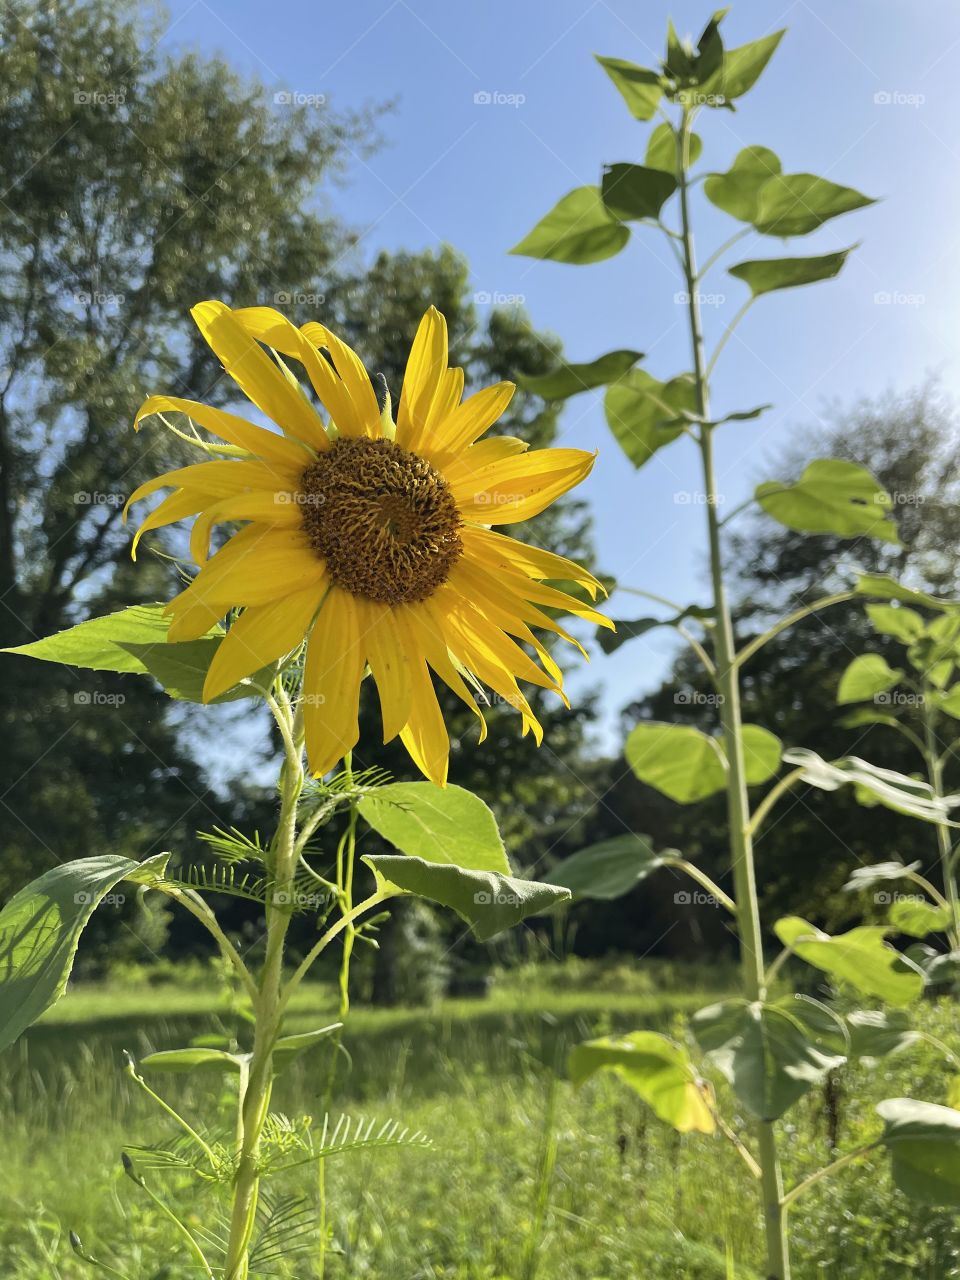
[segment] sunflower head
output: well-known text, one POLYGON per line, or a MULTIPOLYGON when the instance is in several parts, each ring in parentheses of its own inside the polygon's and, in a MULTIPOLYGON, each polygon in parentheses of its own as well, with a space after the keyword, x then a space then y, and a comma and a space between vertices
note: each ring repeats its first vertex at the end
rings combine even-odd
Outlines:
POLYGON ((396 420, 353 350, 318 322, 298 328, 268 307, 231 310, 219 301, 195 306, 192 316, 226 372, 278 432, 202 403, 157 394, 146 400, 135 420, 170 412, 188 417, 195 442, 210 460, 166 473, 137 488, 130 504, 165 488, 172 490, 142 523, 133 544, 148 530, 192 517, 190 552, 200 571, 168 607, 171 641, 195 639, 231 611, 240 609, 207 673, 203 697, 211 700, 256 671, 305 647, 302 707, 307 756, 313 773, 323 774, 357 744, 360 682, 368 672, 378 687, 385 742, 399 735, 422 773, 443 786, 450 747, 433 682, 438 678, 476 713, 484 737, 484 687, 520 710, 524 733, 543 734, 518 681, 563 692, 560 670, 532 626, 573 640, 548 610, 570 613, 609 627, 609 621, 548 581, 574 581, 595 599, 601 584, 575 563, 494 530, 533 517, 589 473, 594 455, 570 449, 528 451, 523 441, 502 435, 481 439, 506 408, 514 388, 503 382, 463 399, 463 371, 449 367, 446 322, 434 307, 423 317, 411 349, 396 420), (217 522, 237 528, 215 555, 209 556, 210 533, 217 522), (285 362, 298 361, 314 393, 311 400, 285 362), (199 437, 199 427, 227 442, 218 446, 199 437))

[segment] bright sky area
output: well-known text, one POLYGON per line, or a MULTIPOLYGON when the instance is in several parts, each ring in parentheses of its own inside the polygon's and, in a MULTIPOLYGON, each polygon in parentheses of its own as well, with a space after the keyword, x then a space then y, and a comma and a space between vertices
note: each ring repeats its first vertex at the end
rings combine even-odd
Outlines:
MULTIPOLYGON (((576 267, 509 256, 507 252, 568 189, 598 181, 602 163, 642 160, 649 126, 635 122, 592 55, 597 52, 649 65, 661 55, 668 15, 682 33, 697 36, 710 12, 709 0, 527 0, 388 0, 324 6, 301 0, 266 7, 261 0, 170 0, 165 46, 221 53, 233 66, 293 95, 321 95, 338 108, 395 98, 397 109, 382 122, 386 145, 369 160, 357 158, 332 205, 361 235, 361 253, 451 244, 468 257, 478 298, 517 297, 536 325, 561 335, 570 359, 587 360, 615 347, 645 350, 649 372, 665 378, 689 368, 685 313, 674 297, 680 285, 668 246, 653 232, 637 230, 624 253, 598 266, 576 267)), ((790 245, 788 252, 823 253, 864 241, 837 281, 760 300, 728 345, 716 375, 714 408, 722 413, 770 402, 776 407, 758 421, 726 426, 719 439, 719 489, 729 509, 771 472, 793 429, 828 419, 827 402, 914 385, 932 372, 957 391, 958 256, 955 249, 960 149, 954 128, 960 15, 956 0, 809 0, 739 0, 723 25, 726 43, 735 46, 786 25, 787 36, 763 78, 735 112, 707 111, 697 125, 706 146, 700 168, 725 169, 742 146, 761 143, 779 152, 786 170, 812 172, 883 199, 878 205, 835 221, 790 245)), ((618 580, 680 600, 704 599, 704 523, 695 456, 681 441, 635 473, 604 424, 601 391, 571 400, 562 417, 561 443, 600 452, 594 472, 580 492, 592 505, 601 566, 618 580)), ((607 740, 620 706, 661 677, 677 644, 671 631, 657 631, 606 659, 598 653, 579 686, 602 684, 607 740)), ((719 268, 704 285, 707 343, 713 343, 742 299, 745 288, 719 268)), ((696 211, 702 258, 737 226, 703 200, 696 211)), ((783 243, 753 234, 736 246, 730 261, 783 254, 783 243)), ((636 616, 639 602, 620 597, 613 611, 636 616)))

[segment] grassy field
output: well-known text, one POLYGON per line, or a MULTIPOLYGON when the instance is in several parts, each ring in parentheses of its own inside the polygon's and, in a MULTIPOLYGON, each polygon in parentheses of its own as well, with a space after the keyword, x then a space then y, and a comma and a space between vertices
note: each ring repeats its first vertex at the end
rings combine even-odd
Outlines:
MULTIPOLYGON (((430 1147, 347 1151, 324 1160, 327 1237, 324 1278, 387 1277, 391 1280, 668 1280, 762 1277, 754 1191, 743 1164, 725 1139, 696 1137, 680 1141, 613 1080, 601 1080, 576 1094, 554 1071, 569 1044, 587 1034, 644 1026, 681 1033, 682 1014, 723 993, 706 981, 691 995, 691 975, 647 965, 636 978, 626 966, 599 974, 582 965, 567 971, 539 969, 497 986, 487 999, 446 1001, 422 1010, 355 1011, 346 1035, 329 1113, 382 1122, 392 1117, 430 1136, 430 1147)), ((120 1147, 168 1142, 172 1126, 122 1070, 121 1048, 140 1056, 154 1048, 181 1046, 216 1023, 231 1033, 237 1020, 199 991, 148 987, 106 988, 72 992, 4 1061, 0 1177, 0 1275, 18 1280, 76 1280, 103 1274, 73 1256, 66 1233, 76 1229, 86 1248, 127 1280, 182 1280, 200 1275, 161 1209, 121 1172, 120 1147)), ((953 1214, 913 1206, 896 1193, 880 1160, 850 1167, 809 1194, 793 1213, 798 1280, 891 1280, 912 1275, 937 1280, 960 1274, 960 1251, 953 1214)), ((841 1148, 856 1145, 878 1127, 871 1107, 882 1097, 913 1094, 941 1101, 948 1083, 941 1055, 922 1045, 867 1070, 842 1072, 832 1095, 808 1094, 784 1128, 787 1179, 790 1184, 829 1158, 830 1124, 837 1124, 841 1148)), ((278 1229, 303 1247, 287 1270, 264 1248, 254 1276, 319 1277, 318 1186, 315 1164, 271 1180, 269 1197, 278 1229)), ((277 1125, 276 1150, 295 1153, 298 1117, 322 1124, 331 1058, 325 1047, 300 1061, 278 1082, 274 1106, 290 1123, 277 1125)), ((175 1207, 196 1235, 216 1237, 220 1231, 219 1190, 137 1156, 137 1166, 153 1192, 175 1207)), ((210 1138, 227 1138, 229 1087, 217 1078, 152 1075, 149 1081, 210 1138)), ((290 1023, 293 1030, 321 1025, 332 1010, 332 992, 318 986, 303 992, 290 1023)), ((922 1010, 924 1026, 956 1048, 960 1043, 956 1006, 944 1003, 922 1010)), ((721 1097, 728 1119, 739 1122, 730 1098, 721 1097)))

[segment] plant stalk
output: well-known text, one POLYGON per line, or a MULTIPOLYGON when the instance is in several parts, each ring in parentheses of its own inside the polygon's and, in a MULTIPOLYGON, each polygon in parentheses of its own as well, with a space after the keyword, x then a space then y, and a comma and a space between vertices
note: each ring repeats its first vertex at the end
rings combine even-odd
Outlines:
MULTIPOLYGON (((960 950, 960 898, 952 863, 953 841, 950 830, 946 823, 938 822, 936 826, 939 857, 945 898, 949 906, 951 923, 948 934, 951 950, 960 950)), ((944 796, 944 766, 937 741, 933 714, 930 704, 930 690, 928 686, 923 693, 924 751, 930 785, 938 799, 944 796)))
MULTIPOLYGON (((687 172, 692 114, 685 106, 678 144, 678 169, 684 269, 687 289, 688 314, 700 426, 699 441, 702 461, 715 618, 713 634, 717 682, 721 697, 719 709, 728 762, 727 793, 731 859, 734 882, 744 992, 748 1001, 760 1000, 764 984, 764 965, 743 745, 739 682, 731 616, 724 581, 712 432, 709 422, 709 391, 699 299, 695 246, 690 216, 687 172)), ((774 1128, 771 1122, 758 1122, 756 1133, 769 1280, 790 1280, 791 1273, 785 1216, 782 1205, 783 1185, 774 1128)))

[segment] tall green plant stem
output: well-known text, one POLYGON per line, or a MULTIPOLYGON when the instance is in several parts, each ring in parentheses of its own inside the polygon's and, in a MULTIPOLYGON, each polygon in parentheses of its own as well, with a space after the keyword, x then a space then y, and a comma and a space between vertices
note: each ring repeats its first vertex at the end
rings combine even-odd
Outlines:
MULTIPOLYGON (((715 619, 713 634, 717 685, 721 696, 720 713, 728 761, 727 792, 731 860, 734 880, 744 993, 749 1001, 760 1000, 764 984, 764 966, 743 745, 739 682, 732 624, 724 579, 712 430, 707 424, 710 418, 708 377, 699 300, 699 279, 689 205, 688 176, 692 111, 685 105, 678 140, 678 168, 683 257, 690 333, 700 426, 698 440, 701 453, 715 619)), ((783 1200, 783 1184, 773 1124, 759 1121, 756 1132, 766 1242, 767 1272, 770 1280, 790 1280, 790 1263, 783 1200)))
POLYGON ((284 740, 285 756, 280 782, 281 798, 278 828, 273 842, 266 907, 266 949, 254 1003, 255 1031, 248 1081, 239 1102, 239 1145, 224 1280, 249 1280, 249 1248, 254 1230, 259 1190, 261 1137, 268 1113, 273 1077, 273 1049, 280 1030, 284 947, 292 912, 291 905, 296 864, 296 825, 298 804, 303 787, 302 734, 283 689, 278 685, 275 696, 267 699, 284 740))
MULTIPOLYGON (((951 921, 948 935, 951 949, 960 950, 960 902, 952 858, 953 842, 947 823, 939 822, 937 826, 937 839, 944 894, 949 905, 951 921)), ((928 685, 923 694, 924 753, 930 784, 937 798, 944 796, 943 760, 937 739, 933 711, 931 707, 931 691, 928 685)))

